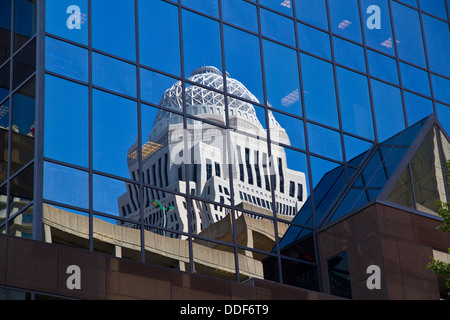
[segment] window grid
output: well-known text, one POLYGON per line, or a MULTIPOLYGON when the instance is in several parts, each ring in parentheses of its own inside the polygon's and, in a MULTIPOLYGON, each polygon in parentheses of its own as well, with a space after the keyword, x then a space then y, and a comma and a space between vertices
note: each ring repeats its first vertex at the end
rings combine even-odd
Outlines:
MULTIPOLYGON (((254 2, 242 0, 256 6, 258 25, 258 32, 256 33, 223 20, 221 0, 218 1, 219 7, 219 17, 217 18, 186 6, 169 1, 163 1, 178 7, 180 50, 181 77, 141 64, 139 54, 138 0, 135 0, 136 61, 131 61, 93 48, 91 32, 89 32, 88 45, 83 45, 52 34, 45 35, 89 50, 89 82, 85 83, 47 70, 46 74, 54 75, 89 87, 89 119, 92 119, 92 93, 95 88, 137 102, 138 115, 137 120, 138 135, 139 173, 143 171, 142 162, 141 108, 143 104, 176 113, 183 117, 183 126, 187 129, 187 120, 193 119, 226 129, 233 129, 229 123, 229 118, 225 116, 226 124, 222 125, 188 114, 184 111, 177 111, 141 99, 140 86, 140 73, 136 71, 137 91, 137 98, 118 93, 106 88, 100 87, 92 83, 92 53, 99 53, 133 65, 139 72, 141 68, 171 77, 177 81, 181 81, 184 96, 187 84, 198 86, 212 91, 221 92, 214 88, 207 87, 189 80, 184 73, 184 64, 182 10, 190 11, 220 23, 222 66, 223 74, 226 74, 225 52, 223 38, 223 26, 229 26, 259 37, 264 101, 267 101, 267 91, 264 70, 264 55, 262 45, 263 40, 268 40, 285 47, 295 50, 297 57, 303 116, 297 116, 269 106, 265 103, 256 103, 252 101, 247 101, 266 110, 266 123, 268 123, 267 111, 275 111, 297 119, 304 123, 306 145, 304 150, 291 146, 279 144, 285 148, 305 153, 307 157, 307 182, 311 190, 313 185, 311 163, 311 155, 338 164, 345 164, 347 159, 344 144, 344 135, 354 137, 367 142, 378 142, 372 91, 370 84, 371 80, 376 80, 390 85, 400 90, 402 98, 402 103, 405 125, 408 125, 404 103, 404 92, 410 92, 422 97, 432 100, 435 114, 436 112, 435 103, 438 102, 450 108, 450 104, 437 100, 434 95, 431 74, 437 75, 445 79, 450 78, 430 70, 429 65, 426 46, 424 47, 427 64, 426 69, 403 60, 399 59, 397 50, 391 5, 391 2, 401 2, 394 0, 388 0, 396 64, 399 76, 399 85, 371 76, 367 56, 368 47, 365 42, 364 17, 360 1, 358 0, 358 5, 362 34, 362 44, 330 32, 331 28, 330 11, 326 0, 329 31, 297 19, 294 0, 292 2, 292 16, 285 14, 262 5, 258 1, 254 2), (332 64, 339 119, 339 128, 337 129, 309 119, 305 115, 305 107, 301 66, 300 59, 300 54, 307 54, 321 60, 332 64), (336 67, 340 67, 367 77, 370 101, 375 137, 374 141, 343 130, 342 124, 338 85, 336 74, 336 67), (313 153, 309 149, 309 141, 306 123, 316 124, 340 134, 343 161, 337 161, 322 155, 313 153), (261 19, 260 14, 261 8, 293 21, 295 34, 296 46, 294 47, 263 35, 261 31, 261 19), (326 59, 299 48, 298 23, 302 23, 311 27, 329 34, 332 56, 332 60, 326 59), (340 38, 363 48, 366 68, 366 73, 350 68, 335 61, 333 37, 340 38), (400 63, 406 63, 428 73, 431 91, 431 97, 422 94, 403 87, 402 82, 402 75, 400 71, 400 63)), ((136 185, 136 181, 120 177, 93 169, 92 151, 93 151, 92 139, 89 138, 89 165, 87 169, 53 159, 42 158, 46 161, 59 164, 89 173, 89 180, 90 198, 89 209, 84 211, 90 215, 90 251, 94 250, 92 231, 92 219, 94 215, 109 217, 106 213, 93 211, 92 194, 93 190, 92 177, 96 174, 122 181, 136 185)), ((143 205, 144 197, 144 188, 150 188, 179 195, 185 197, 189 213, 191 200, 214 204, 218 204, 213 201, 191 195, 189 184, 185 193, 172 191, 161 186, 153 185, 141 178, 137 184, 139 191, 139 202, 143 205)), ((441 21, 448 22, 429 13, 422 12, 419 3, 417 8, 402 4, 420 12, 421 29, 424 36, 422 14, 426 14, 441 21)), ((191 272, 193 270, 193 258, 192 245, 193 237, 202 238, 189 232, 185 235, 189 237, 190 245, 191 272)), ((248 249, 241 247, 234 241, 237 281, 239 281, 239 266, 237 262, 237 249, 248 249)), ((275 192, 275 177, 271 175, 272 185, 271 191, 272 195, 272 203, 276 203, 275 192)), ((145 223, 143 217, 143 210, 141 210, 141 218, 138 223, 142 230, 150 225, 145 223)), ((228 93, 225 96, 225 109, 228 114, 228 98, 241 98, 228 93)), ((270 130, 267 130, 267 141, 270 158, 272 141, 270 135, 270 130)), ((274 205, 272 218, 276 229, 278 219, 274 205)), ((280 279, 282 279, 279 248, 275 256, 279 258, 280 279)), ((71 207, 65 204, 48 201, 44 202, 65 207, 71 207)), ((219 204, 234 211, 235 209, 232 198, 232 205, 219 204)), ((369 49, 385 56, 389 55, 371 47, 369 49)), ((88 27, 91 28, 91 12, 88 12, 88 27)), ((189 177, 189 167, 185 164, 185 177, 189 177)), ((89 136, 92 137, 92 121, 90 121, 89 136)), ((220 241, 204 238, 204 240, 226 244, 220 241)), ((141 231, 141 240, 142 248, 145 240, 141 231)), ((254 212, 243 210, 239 207, 239 211, 255 214, 254 212)), ((145 260, 145 253, 141 249, 142 260, 145 260)), ((314 204, 314 193, 310 192, 310 196, 314 204)), ((12 58, 11 56, 8 61, 4 62, 0 68, 6 65, 12 58)), ((186 110, 186 101, 183 100, 184 110, 186 110)), ((446 1, 447 17, 449 8, 446 1)), ((230 186, 233 195, 233 182, 230 186)), ((91 8, 90 0, 88 0, 88 7, 91 8)), ((11 93, 4 101, 13 96, 11 93)), ((137 223, 134 219, 128 222, 137 223)), ((75 207, 71 209, 84 210, 75 207)), ((230 177, 230 181, 237 181, 230 177)), ((228 169, 231 173, 231 164, 228 169)), ((317 262, 314 266, 319 267, 317 262)), ((227 92, 225 87, 223 92, 227 92)))

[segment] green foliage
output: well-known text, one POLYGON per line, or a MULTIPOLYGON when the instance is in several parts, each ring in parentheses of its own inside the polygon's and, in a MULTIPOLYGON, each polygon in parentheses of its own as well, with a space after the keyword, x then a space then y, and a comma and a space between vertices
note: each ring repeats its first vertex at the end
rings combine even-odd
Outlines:
MULTIPOLYGON (((439 230, 445 233, 450 233, 450 205, 448 202, 444 202, 440 200, 436 200, 435 203, 438 209, 438 213, 443 219, 443 224, 438 227, 439 230)), ((437 274, 446 275, 450 275, 450 263, 446 263, 442 261, 439 261, 431 257, 431 261, 427 267, 432 270, 437 274)), ((447 174, 448 188, 450 191, 450 159, 446 164, 449 171, 447 174)), ((446 287, 450 289, 450 278, 447 278, 446 283, 446 287)), ((450 247, 448 251, 450 255, 450 247)), ((450 297, 450 290, 448 294, 450 297)))

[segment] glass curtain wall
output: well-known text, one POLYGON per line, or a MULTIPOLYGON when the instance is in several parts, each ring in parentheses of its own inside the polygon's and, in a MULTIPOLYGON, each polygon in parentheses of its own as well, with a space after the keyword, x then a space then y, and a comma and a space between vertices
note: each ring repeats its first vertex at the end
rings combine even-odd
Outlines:
POLYGON ((36 69, 36 1, 24 0, 1 0, 0 5, 0 141, 1 145, 0 176, 0 233, 22 237, 31 238, 33 233, 34 165, 35 141, 36 69))
MULTIPOLYGON (((446 0, 435 0, 447 11, 421 3, 389 0, 215 0, 209 1, 177 0, 45 0, 45 92, 41 128, 43 140, 42 233, 45 241, 241 282, 249 278, 264 278, 315 290, 321 288, 315 242, 316 210, 327 210, 321 200, 327 192, 322 185, 316 188, 326 174, 338 168, 340 183, 348 182, 362 155, 374 144, 385 140, 431 113, 450 118, 450 74, 446 69, 450 40, 446 0), (301 237, 291 246, 281 241, 288 228, 302 230, 301 237), (305 218, 296 216, 305 205, 305 218)), ((14 103, 14 95, 5 95, 3 105, 14 103)), ((0 73, 11 67, 6 58, 0 73)), ((13 91, 13 80, 5 90, 13 91)))

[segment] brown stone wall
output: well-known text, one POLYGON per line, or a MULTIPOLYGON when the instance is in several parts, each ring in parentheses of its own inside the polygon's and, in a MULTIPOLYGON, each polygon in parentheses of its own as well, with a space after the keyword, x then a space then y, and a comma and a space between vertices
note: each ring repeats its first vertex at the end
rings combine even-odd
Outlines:
POLYGON ((447 250, 450 246, 450 235, 442 233, 435 228, 441 223, 435 219, 411 213, 381 204, 374 204, 329 228, 319 233, 318 241, 321 258, 322 276, 325 292, 329 292, 328 279, 326 261, 331 257, 346 250, 348 253, 353 299, 439 299, 437 277, 432 271, 426 268, 432 254, 432 249, 447 250), (366 284, 367 278, 371 275, 366 273, 368 266, 373 264, 379 266, 381 270, 381 289, 369 290, 366 284))
POLYGON ((115 299, 169 300, 274 300, 291 298, 296 299, 336 299, 327 295, 298 288, 283 285, 263 280, 251 280, 243 284, 208 277, 184 272, 178 270, 116 258, 110 256, 67 247, 8 236, 0 235, 0 286, 4 286, 47 294, 73 298, 102 300, 115 299), (81 270, 81 290, 71 290, 67 288, 66 281, 70 275, 65 273, 69 265, 78 265, 81 270))

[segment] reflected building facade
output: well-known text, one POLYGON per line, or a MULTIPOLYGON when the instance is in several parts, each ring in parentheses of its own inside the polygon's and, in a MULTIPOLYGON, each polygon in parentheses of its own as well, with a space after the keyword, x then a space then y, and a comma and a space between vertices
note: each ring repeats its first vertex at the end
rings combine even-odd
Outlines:
POLYGON ((272 297, 310 297, 366 299, 444 298, 443 280, 417 266, 426 265, 430 256, 446 260, 450 239, 435 230, 441 221, 434 200, 448 201, 449 194, 446 162, 450 159, 450 68, 447 60, 450 53, 449 0, 151 0, 0 0, 0 253, 9 255, 0 266, 0 289, 3 297, 42 298, 41 294, 82 298, 115 298, 127 296, 114 290, 111 274, 138 276, 139 271, 127 273, 128 267, 116 268, 116 263, 138 262, 140 267, 169 272, 169 298, 179 298, 175 279, 180 275, 194 281, 205 275, 215 288, 230 285, 271 291, 272 297), (102 274, 91 282, 97 287, 77 293, 36 284, 17 265, 36 265, 46 283, 61 284, 43 276, 54 266, 63 266, 74 253, 102 262, 85 264, 92 274, 102 274), (382 265, 382 291, 369 291, 365 285, 367 265, 382 265), (60 253, 45 260, 32 254, 50 255, 53 249, 60 253), (21 238, 32 238, 30 242, 15 242, 21 238), (23 249, 28 245, 46 249, 23 249), (110 291, 98 293, 100 287, 110 291))
MULTIPOLYGON (((232 196, 237 207, 252 206, 252 210, 270 216, 272 211, 286 219, 291 219, 299 210, 307 197, 305 174, 287 168, 284 148, 273 144, 271 160, 268 155, 267 134, 260 122, 252 104, 232 97, 228 102, 228 120, 236 130, 226 130, 212 127, 193 120, 188 122, 186 133, 188 148, 185 150, 183 131, 183 117, 167 110, 159 110, 147 141, 142 147, 142 168, 143 178, 146 183, 173 191, 186 190, 186 180, 190 180, 190 195, 212 202, 191 202, 192 218, 189 229, 186 211, 187 206, 183 197, 149 188, 144 191, 144 221, 157 227, 187 232, 199 232, 225 217, 230 212, 221 205, 231 205, 232 196), (276 203, 272 206, 272 198, 270 176, 275 178, 274 188, 276 203), (230 181, 234 178, 233 196, 230 192, 230 181)), ((186 112, 197 117, 226 125, 225 114, 225 102, 223 94, 198 86, 192 85, 186 89, 186 112)), ((216 67, 203 67, 194 71, 189 80, 217 90, 223 90, 223 76, 216 67)), ((128 192, 119 198, 118 203, 121 216, 137 221, 140 216, 138 193, 129 183, 127 187, 128 192)), ((165 92, 160 102, 161 106, 179 111, 183 109, 181 82, 177 82, 165 92)), ((256 98, 238 81, 227 76, 226 80, 228 89, 237 97, 257 102, 256 98)), ((269 110, 268 117, 273 127, 271 133, 280 137, 280 142, 289 146, 291 142, 286 132, 269 110)), ((134 146, 128 151, 128 161, 131 177, 137 177, 139 170, 137 158, 138 149, 134 146)))

